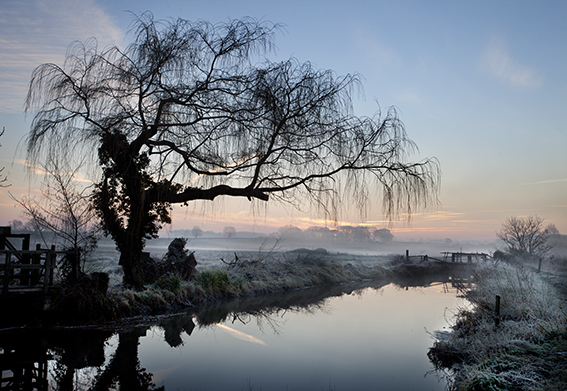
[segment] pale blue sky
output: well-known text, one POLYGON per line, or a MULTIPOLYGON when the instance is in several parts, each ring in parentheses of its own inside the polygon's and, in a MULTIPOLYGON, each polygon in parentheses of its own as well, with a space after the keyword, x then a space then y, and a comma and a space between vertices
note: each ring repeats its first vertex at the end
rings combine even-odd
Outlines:
MULTIPOLYGON (((100 47, 111 43, 123 46, 129 42, 127 31, 132 18, 126 10, 139 13, 150 9, 157 18, 178 17, 218 22, 249 16, 284 24, 286 30, 276 36, 277 53, 269 58, 273 60, 295 57, 341 74, 359 72, 364 78, 364 100, 355 101, 357 115, 372 115, 377 109, 376 100, 383 109, 393 105, 398 108, 409 135, 419 146, 421 155, 413 157, 435 156, 440 160, 443 173, 439 209, 416 215, 411 228, 397 223, 392 228, 398 237, 494 239, 501 222, 508 216, 539 215, 567 235, 567 23, 567 1, 377 1, 186 1, 3 0, 0 11, 0 126, 6 127, 6 134, 0 140, 0 166, 6 166, 13 194, 26 194, 29 186, 23 181, 22 154, 15 152, 15 146, 28 130, 31 120, 21 113, 31 70, 43 62, 62 63, 70 41, 98 37, 100 47)), ((211 218, 198 207, 174 216, 175 228, 191 227, 196 224, 208 229, 241 224, 242 229, 253 229, 250 209, 246 202, 225 202, 213 208, 220 211, 211 218)), ((283 210, 272 204, 265 213, 261 205, 255 215, 257 230, 262 230, 264 225, 295 224, 305 229, 316 216, 283 210)), ((0 225, 19 216, 5 190, 0 190, 0 225)), ((380 210, 375 208, 366 220, 382 227, 380 210)), ((359 224, 358 215, 344 215, 342 220, 359 224)))

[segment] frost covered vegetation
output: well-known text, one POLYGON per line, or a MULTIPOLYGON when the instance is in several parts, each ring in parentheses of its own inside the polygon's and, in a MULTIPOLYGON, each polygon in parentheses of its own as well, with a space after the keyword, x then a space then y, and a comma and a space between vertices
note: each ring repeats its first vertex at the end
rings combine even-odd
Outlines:
POLYGON ((64 292, 53 304, 53 316, 59 321, 72 321, 113 320, 130 316, 162 313, 194 305, 202 305, 229 298, 252 296, 300 289, 317 286, 338 284, 366 280, 378 280, 391 279, 392 273, 389 269, 382 266, 387 261, 367 263, 358 259, 345 262, 344 255, 337 256, 322 250, 298 250, 274 256, 270 255, 251 259, 237 259, 220 265, 198 268, 196 276, 190 280, 185 280, 174 274, 161 276, 154 283, 146 285, 143 290, 127 289, 110 289, 107 294, 94 292, 89 288, 82 289, 74 287, 72 291, 64 292))
POLYGON ((536 268, 521 264, 498 263, 480 268, 475 273, 475 288, 465 294, 472 306, 458 310, 452 333, 438 333, 438 340, 430 350, 429 357, 439 370, 446 371, 451 389, 471 391, 484 390, 552 390, 567 389, 567 316, 564 301, 558 291, 550 282, 550 276, 539 272, 536 268), (496 295, 500 296, 500 317, 496 316, 496 295))

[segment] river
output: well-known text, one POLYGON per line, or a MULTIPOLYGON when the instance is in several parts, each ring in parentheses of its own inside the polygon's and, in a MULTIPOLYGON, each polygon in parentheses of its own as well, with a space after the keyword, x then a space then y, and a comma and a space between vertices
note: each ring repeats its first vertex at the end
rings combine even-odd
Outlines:
POLYGON ((435 374, 426 354, 433 341, 430 333, 448 328, 452 311, 464 303, 449 284, 433 284, 426 287, 416 287, 367 282, 350 286, 312 288, 279 295, 233 301, 203 308, 195 308, 179 315, 145 318, 109 328, 67 329, 32 333, 20 331, 0 333, 0 351, 2 358, 2 388, 9 387, 9 378, 21 374, 20 382, 38 381, 36 389, 71 390, 147 389, 182 390, 408 390, 444 390, 446 383, 435 374))

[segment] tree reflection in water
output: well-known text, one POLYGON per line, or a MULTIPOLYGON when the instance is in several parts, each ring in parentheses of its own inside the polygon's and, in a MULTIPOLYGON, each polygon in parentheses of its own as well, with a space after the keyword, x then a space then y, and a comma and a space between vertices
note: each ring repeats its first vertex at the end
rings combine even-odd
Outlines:
POLYGON ((109 330, 57 330, 49 332, 13 332, 0 334, 1 389, 44 390, 52 389, 61 391, 82 390, 95 390, 99 391, 112 389, 144 391, 148 390, 164 390, 164 387, 156 387, 152 380, 152 374, 141 367, 138 357, 139 336, 144 336, 148 327, 139 327, 118 332, 118 346, 105 366, 105 344, 116 332, 109 330), (48 371, 40 370, 49 359, 48 371), (30 344, 35 347, 30 350, 30 344))
POLYGON ((164 338, 168 345, 174 348, 179 346, 183 344, 182 333, 185 332, 189 337, 193 331, 195 327, 192 316, 175 316, 175 317, 163 319, 158 324, 164 331, 164 338))
POLYGON ((174 349, 182 345, 184 333, 190 337, 195 327, 208 328, 215 324, 256 321, 260 329, 268 327, 275 333, 280 333, 285 312, 302 312, 325 311, 326 298, 355 293, 364 288, 381 289, 385 282, 369 281, 363 283, 298 290, 277 295, 261 296, 219 303, 192 309, 186 313, 173 316, 154 317, 134 326, 109 328, 80 328, 27 331, 23 330, 0 334, 0 361, 3 389, 68 390, 164 390, 164 386, 158 387, 152 380, 153 375, 140 365, 139 352, 140 337, 145 336, 149 329, 162 328, 165 342, 174 349), (107 348, 117 340, 115 351, 109 354, 107 348), (19 374, 7 380, 5 373, 19 374), (39 378, 31 383, 29 373, 39 378), (40 371, 41 367, 49 370, 40 371))
POLYGON ((145 368, 141 368, 138 353, 139 338, 146 334, 147 327, 141 327, 124 332, 120 332, 118 346, 107 366, 95 376, 94 384, 90 389, 96 391, 100 391, 113 389, 142 391, 149 390, 164 390, 164 386, 156 388, 155 384, 152 381, 152 374, 147 372, 145 368))
POLYGON ((105 341, 113 335, 112 331, 102 330, 91 330, 87 333, 81 330, 66 330, 51 333, 44 335, 44 340, 52 353, 54 361, 51 371, 51 375, 57 385, 56 389, 63 391, 84 388, 85 384, 75 384, 87 380, 82 377, 76 376, 78 370, 89 368, 95 368, 103 366, 105 362, 105 353, 104 351, 105 341))
POLYGON ((163 329, 165 342, 173 348, 183 345, 183 334, 191 335, 195 327, 194 318, 202 329, 224 322, 238 322, 247 323, 255 319, 261 329, 267 325, 275 333, 279 333, 281 318, 285 312, 310 312, 324 309, 324 300, 331 296, 337 296, 370 286, 378 288, 385 284, 368 282, 363 285, 345 285, 338 287, 323 287, 272 295, 229 301, 192 309, 185 314, 167 317, 158 317, 141 325, 121 328, 71 328, 54 330, 16 331, 0 334, 0 364, 2 372, 2 388, 40 390, 90 390, 97 391, 114 389, 127 390, 164 390, 153 383, 151 374, 141 367, 138 355, 139 340, 152 326, 163 329), (105 348, 116 334, 118 338, 117 347, 110 357, 105 357, 105 348))

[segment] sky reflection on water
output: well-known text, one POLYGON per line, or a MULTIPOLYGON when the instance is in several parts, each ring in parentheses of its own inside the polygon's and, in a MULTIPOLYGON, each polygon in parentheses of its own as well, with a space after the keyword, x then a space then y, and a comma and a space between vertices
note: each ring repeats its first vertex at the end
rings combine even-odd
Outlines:
POLYGON ((444 329, 452 314, 445 309, 455 309, 462 301, 455 297, 455 292, 445 293, 442 286, 403 289, 391 284, 378 290, 367 288, 349 295, 329 298, 314 310, 287 311, 260 318, 246 317, 246 324, 238 320, 224 322, 218 325, 198 326, 190 334, 182 333, 182 345, 172 348, 164 342, 164 330, 154 326, 140 339, 139 356, 141 366, 153 375, 153 381, 158 386, 164 385, 166 390, 372 390, 443 390, 446 385, 433 374, 425 376, 432 368, 426 354, 433 341, 428 332, 444 329))

